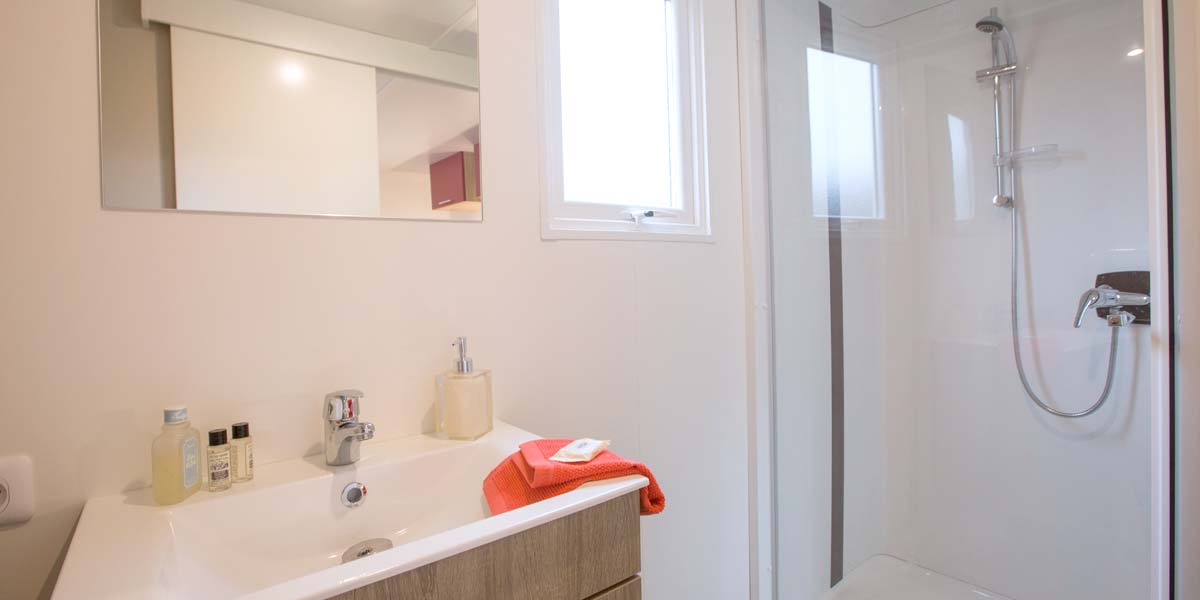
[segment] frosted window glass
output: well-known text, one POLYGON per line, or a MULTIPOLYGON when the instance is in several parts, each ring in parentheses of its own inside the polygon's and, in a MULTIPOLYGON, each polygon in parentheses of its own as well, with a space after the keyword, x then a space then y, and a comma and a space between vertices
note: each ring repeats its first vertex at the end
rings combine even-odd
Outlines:
POLYGON ((812 152, 813 214, 818 217, 829 217, 833 208, 840 207, 840 217, 851 219, 882 219, 884 215, 879 195, 879 179, 878 174, 876 69, 871 63, 815 49, 808 49, 808 79, 810 140, 812 152))
POLYGON ((671 129, 669 49, 670 2, 662 0, 560 0, 559 5, 559 27, 562 127, 563 182, 565 202, 668 208, 675 206, 672 192, 671 129))

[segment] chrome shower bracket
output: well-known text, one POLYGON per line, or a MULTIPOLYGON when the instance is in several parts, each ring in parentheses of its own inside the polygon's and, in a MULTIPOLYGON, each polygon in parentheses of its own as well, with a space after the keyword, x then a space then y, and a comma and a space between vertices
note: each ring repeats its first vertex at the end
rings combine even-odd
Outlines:
POLYGON ((1110 327, 1123 327, 1135 323, 1135 316, 1131 313, 1120 308, 1115 307, 1109 310, 1107 317, 1107 322, 1110 327))
POLYGON ((976 81, 986 81, 997 77, 1008 76, 1015 74, 1018 68, 1016 64, 1008 63, 1010 64, 1001 65, 979 70, 976 73, 976 81))

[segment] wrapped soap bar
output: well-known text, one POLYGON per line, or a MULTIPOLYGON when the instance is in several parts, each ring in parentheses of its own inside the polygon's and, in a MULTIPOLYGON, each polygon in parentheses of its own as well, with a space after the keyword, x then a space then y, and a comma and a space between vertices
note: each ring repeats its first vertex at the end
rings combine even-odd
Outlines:
POLYGON ((587 438, 583 438, 574 441, 564 446, 549 460, 566 463, 574 463, 587 462, 591 460, 610 446, 610 440, 598 440, 587 438))

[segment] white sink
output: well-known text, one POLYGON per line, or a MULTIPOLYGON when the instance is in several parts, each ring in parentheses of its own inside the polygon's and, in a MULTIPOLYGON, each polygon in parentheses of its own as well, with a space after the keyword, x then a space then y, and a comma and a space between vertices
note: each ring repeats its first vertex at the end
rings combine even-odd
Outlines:
POLYGON ((149 489, 90 500, 84 508, 54 592, 54 600, 121 598, 324 598, 389 577, 601 503, 648 485, 646 478, 633 476, 588 484, 572 492, 492 518, 481 493, 482 478, 501 460, 535 435, 497 421, 495 430, 476 442, 454 442, 426 436, 363 443, 361 462, 348 467, 326 467, 322 455, 260 466, 254 481, 220 493, 199 492, 180 505, 155 507, 149 489), (387 538, 394 548, 342 564, 342 554, 353 545, 374 538, 387 538), (346 508, 340 498, 344 486, 357 481, 367 486, 366 502, 356 508, 346 508))

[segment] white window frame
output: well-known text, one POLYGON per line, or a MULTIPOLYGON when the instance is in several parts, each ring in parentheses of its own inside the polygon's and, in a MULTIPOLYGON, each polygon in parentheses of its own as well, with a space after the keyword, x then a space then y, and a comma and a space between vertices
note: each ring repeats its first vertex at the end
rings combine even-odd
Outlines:
MULTIPOLYGON (((542 239, 595 239, 690 241, 711 242, 713 238, 710 221, 704 55, 702 0, 661 0, 674 4, 675 29, 667 38, 677 46, 677 59, 669 67, 672 80, 672 135, 677 136, 679 152, 672 154, 673 171, 672 186, 683 206, 675 209, 619 204, 596 204, 569 202, 565 200, 563 180, 562 120, 559 57, 558 0, 538 0, 538 86, 540 125, 540 161, 542 173, 542 239)), ((619 35, 614 35, 613 42, 619 44, 619 35)))

